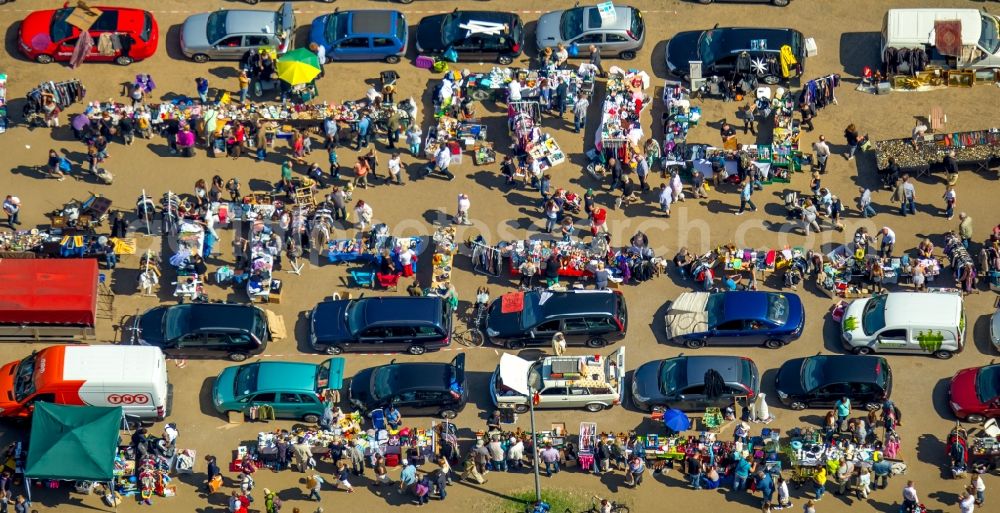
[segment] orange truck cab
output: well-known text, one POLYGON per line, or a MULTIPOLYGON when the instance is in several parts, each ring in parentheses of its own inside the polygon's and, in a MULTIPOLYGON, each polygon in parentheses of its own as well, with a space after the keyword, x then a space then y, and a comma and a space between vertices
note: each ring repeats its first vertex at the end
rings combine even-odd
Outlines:
POLYGON ((73 345, 69 346, 53 346, 35 352, 21 360, 8 363, 0 369, 0 417, 26 418, 31 416, 36 401, 67 405, 122 406, 124 414, 146 420, 162 420, 169 414, 171 399, 171 388, 168 382, 165 358, 160 348, 147 346, 98 345, 73 345))

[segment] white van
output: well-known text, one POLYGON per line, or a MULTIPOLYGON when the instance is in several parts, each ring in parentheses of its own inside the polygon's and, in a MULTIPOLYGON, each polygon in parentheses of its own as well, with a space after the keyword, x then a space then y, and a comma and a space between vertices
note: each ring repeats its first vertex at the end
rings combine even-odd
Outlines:
POLYGON ((885 58, 887 48, 904 49, 923 49, 927 54, 931 63, 943 66, 947 69, 983 69, 1000 68, 1000 17, 973 9, 937 8, 925 8, 923 9, 889 9, 883 21, 881 40, 881 56, 885 58), (961 57, 942 55, 935 47, 936 36, 935 21, 957 20, 961 22, 961 42, 965 48, 961 57))
POLYGON ((931 354, 937 358, 946 359, 963 350, 966 324, 962 296, 956 293, 896 292, 853 301, 846 309, 842 322, 843 340, 845 348, 856 354, 882 353, 921 354, 931 354))
POLYGON ((23 359, 8 363, 0 369, 0 417, 30 417, 35 401, 41 401, 65 405, 122 406, 124 414, 146 420, 163 420, 169 413, 172 396, 164 356, 159 347, 111 345, 73 345, 49 347, 32 353, 23 359))

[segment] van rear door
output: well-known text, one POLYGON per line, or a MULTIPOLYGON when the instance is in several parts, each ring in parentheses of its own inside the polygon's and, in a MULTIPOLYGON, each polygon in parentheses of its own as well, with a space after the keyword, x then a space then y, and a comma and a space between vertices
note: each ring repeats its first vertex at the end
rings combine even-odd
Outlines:
POLYGON ((617 392, 617 404, 623 404, 624 400, 624 387, 625 361, 624 359, 625 347, 623 346, 607 356, 605 362, 605 377, 606 381, 614 386, 617 392))
POLYGON ((327 390, 334 390, 338 392, 342 389, 345 363, 344 358, 330 358, 319 365, 317 371, 315 388, 317 395, 321 396, 327 390))

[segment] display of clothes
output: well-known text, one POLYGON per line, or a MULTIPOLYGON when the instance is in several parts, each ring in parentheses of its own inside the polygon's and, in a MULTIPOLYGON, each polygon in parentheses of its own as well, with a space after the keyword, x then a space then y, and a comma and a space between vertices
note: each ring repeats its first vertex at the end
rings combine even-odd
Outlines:
POLYGON ((885 70, 886 74, 896 74, 900 72, 900 69, 905 69, 905 72, 911 75, 924 70, 929 62, 929 57, 924 49, 920 48, 896 48, 888 47, 883 53, 882 59, 885 66, 885 70))
POLYGON ((503 265, 503 257, 500 249, 485 244, 480 234, 476 240, 470 241, 472 248, 472 254, 471 258, 474 272, 479 272, 493 276, 501 276, 503 265))
POLYGON ((42 112, 43 97, 43 93, 51 93, 60 110, 64 110, 69 106, 85 98, 86 94, 86 90, 79 79, 74 79, 66 81, 56 82, 51 81, 43 83, 26 94, 26 103, 24 109, 24 113, 29 113, 42 112))
POLYGON ((799 99, 799 103, 809 103, 815 105, 816 109, 821 109, 829 105, 837 103, 835 92, 835 88, 839 86, 841 78, 839 74, 832 74, 827 76, 810 80, 804 84, 799 99))

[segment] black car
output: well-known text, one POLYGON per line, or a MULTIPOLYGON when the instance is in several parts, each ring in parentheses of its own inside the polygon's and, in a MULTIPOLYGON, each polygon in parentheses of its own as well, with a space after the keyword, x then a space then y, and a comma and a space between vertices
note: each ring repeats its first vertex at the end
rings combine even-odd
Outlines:
POLYGON ((599 348, 625 337, 628 323, 626 303, 623 295, 617 291, 603 290, 582 290, 559 292, 543 290, 533 290, 524 293, 521 309, 503 312, 503 298, 494 301, 489 307, 486 325, 486 336, 491 343, 511 349, 519 349, 529 346, 549 346, 555 333, 562 332, 565 336, 567 345, 585 345, 591 348, 599 348))
POLYGON ((357 373, 351 381, 349 388, 349 401, 356 407, 367 412, 393 405, 404 415, 437 416, 452 420, 465 407, 468 397, 465 372, 465 354, 459 354, 449 363, 414 362, 390 364, 366 369, 357 373))
POLYGON ((155 307, 136 317, 133 327, 135 339, 140 344, 160 347, 168 356, 187 358, 212 357, 226 357, 234 361, 245 361, 249 356, 262 353, 266 347, 270 334, 266 314, 254 305, 211 303, 189 303, 155 307))
POLYGON ((805 66, 805 45, 803 33, 793 29, 717 27, 709 30, 680 32, 668 41, 665 52, 666 65, 670 73, 680 77, 688 77, 691 71, 690 61, 702 62, 702 77, 716 76, 729 77, 735 73, 745 76, 750 76, 769 84, 776 84, 782 81, 781 48, 788 45, 802 70, 805 66))
POLYGON ((791 0, 696 0, 698 3, 706 5, 716 2, 723 3, 766 3, 781 7, 788 6, 791 0))
POLYGON ((830 408, 843 397, 848 397, 853 405, 862 406, 870 410, 878 409, 884 401, 890 397, 892 385, 892 374, 887 360, 881 357, 873 356, 843 355, 819 355, 791 360, 784 363, 778 371, 775 384, 779 400, 786 406, 796 410, 801 410, 808 407, 821 408, 830 408))
POLYGON ((655 407, 665 407, 688 411, 703 411, 709 407, 725 408, 731 406, 738 397, 754 398, 759 391, 759 373, 755 364, 750 358, 731 356, 681 356, 673 358, 650 361, 637 368, 633 373, 631 394, 634 406, 641 411, 650 411, 655 407), (709 371, 716 371, 724 384, 718 392, 706 393, 706 378, 709 371))
POLYGON ((439 297, 419 297, 400 296, 396 297, 363 297, 358 299, 325 301, 318 304, 310 313, 310 344, 313 349, 333 355, 348 351, 406 352, 417 355, 447 347, 450 342, 453 312, 448 302, 439 297))
POLYGON ((451 13, 428 16, 420 20, 416 33, 416 51, 421 54, 442 55, 448 50, 454 50, 460 61, 495 61, 504 65, 509 64, 523 52, 525 33, 524 26, 519 16, 513 13, 486 11, 461 11, 457 9, 451 13))

